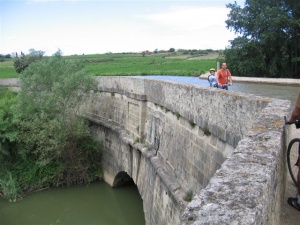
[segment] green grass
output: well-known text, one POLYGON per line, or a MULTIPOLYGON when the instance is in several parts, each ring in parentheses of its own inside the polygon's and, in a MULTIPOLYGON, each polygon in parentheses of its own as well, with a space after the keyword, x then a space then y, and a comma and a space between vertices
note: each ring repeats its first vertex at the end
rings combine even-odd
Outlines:
POLYGON ((85 60, 87 70, 93 74, 98 76, 129 75, 175 75, 194 76, 198 76, 216 65, 217 59, 209 59, 193 60, 189 60, 189 58, 171 58, 169 53, 162 54, 155 54, 147 55, 144 57, 140 54, 105 54, 84 59, 84 57, 80 56, 78 57, 85 60))
POLYGON ((17 74, 14 68, 0 67, 0 78, 18 78, 19 76, 18 72, 17 74))
POLYGON ((11 59, 9 60, 5 60, 4 62, 0 62, 0 78, 18 78, 19 76, 18 72, 17 74, 13 66, 13 60, 11 59))
MULTIPOLYGON (((179 53, 169 53, 147 54, 143 57, 142 53, 118 53, 116 54, 110 53, 108 54, 63 56, 70 60, 75 60, 79 62, 83 62, 90 73, 96 76, 122 76, 145 75, 170 75, 193 76, 198 76, 207 71, 212 67, 216 67, 217 58, 210 59, 206 59, 207 57, 203 56, 203 59, 189 60, 194 57, 198 57, 200 55, 182 55, 179 53)), ((15 78, 20 76, 15 71, 13 65, 13 59, 0 63, 0 78, 15 78)))

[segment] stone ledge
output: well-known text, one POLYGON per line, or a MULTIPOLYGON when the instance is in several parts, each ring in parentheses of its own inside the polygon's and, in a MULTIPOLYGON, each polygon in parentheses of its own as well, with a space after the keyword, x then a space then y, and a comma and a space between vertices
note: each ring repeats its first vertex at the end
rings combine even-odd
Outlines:
POLYGON ((244 139, 241 140, 234 152, 222 165, 210 182, 208 186, 199 193, 188 206, 185 210, 182 216, 182 225, 219 224, 237 224, 241 225, 256 224, 279 224, 279 213, 281 205, 284 188, 283 175, 285 171, 283 156, 285 146, 284 137, 283 115, 288 114, 289 108, 288 101, 274 99, 261 113, 244 139))

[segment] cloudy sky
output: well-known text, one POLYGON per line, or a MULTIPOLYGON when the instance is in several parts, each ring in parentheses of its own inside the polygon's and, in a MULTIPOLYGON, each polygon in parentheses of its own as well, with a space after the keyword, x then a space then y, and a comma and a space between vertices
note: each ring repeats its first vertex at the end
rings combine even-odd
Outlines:
MULTIPOLYGON (((234 0, 195 0, 191 1, 157 0, 137 0, 127 1, 123 0, 115 1, 93 0, 86 1, 82 0, 0 0, 0 54, 7 54, 22 51, 27 54, 30 48, 45 51, 48 56, 61 49, 64 55, 104 53, 109 52, 140 52, 144 50, 154 51, 155 49, 162 50, 167 50, 171 48, 180 49, 224 49, 234 37, 234 33, 226 29, 225 21, 229 12, 225 4, 234 2, 234 0)), ((243 6, 244 0, 237 0, 238 5, 243 6)))

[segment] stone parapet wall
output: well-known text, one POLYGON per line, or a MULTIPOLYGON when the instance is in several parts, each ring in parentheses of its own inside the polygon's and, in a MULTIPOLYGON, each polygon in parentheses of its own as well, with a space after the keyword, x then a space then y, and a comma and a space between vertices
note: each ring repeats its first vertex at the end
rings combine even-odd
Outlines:
POLYGON ((278 224, 280 206, 284 185, 284 156, 283 115, 289 114, 290 102, 276 99, 266 98, 214 89, 165 81, 124 77, 99 77, 98 91, 119 94, 121 99, 132 99, 140 106, 126 109, 137 116, 132 120, 143 124, 144 128, 142 133, 137 126, 128 128, 128 114, 125 129, 129 130, 136 129, 130 137, 133 143, 141 141, 144 146, 148 146, 155 153, 151 159, 152 164, 161 169, 163 180, 176 201, 181 201, 183 197, 174 196, 174 190, 186 191, 191 190, 197 194, 191 203, 185 209, 181 219, 181 224, 278 224), (176 181, 179 186, 172 190, 176 185, 176 181), (143 102, 142 106, 138 102, 143 102))
POLYGON ((202 128, 208 128, 209 132, 226 142, 234 146, 237 146, 238 141, 246 134, 260 110, 266 106, 270 98, 257 97, 253 95, 249 95, 240 93, 228 92, 227 91, 192 85, 180 84, 175 82, 127 77, 98 77, 99 84, 98 85, 99 90, 105 91, 116 92, 121 94, 134 93, 145 95, 148 101, 161 106, 181 116, 202 128))
POLYGON ((282 115, 287 115, 289 107, 289 102, 273 99, 258 117, 244 139, 240 141, 237 147, 231 156, 222 164, 221 168, 210 181, 209 185, 198 194, 185 210, 182 219, 182 224, 249 224, 279 224, 280 207, 281 207, 285 184, 285 159, 286 147, 282 115))
POLYGON ((148 102, 147 113, 147 124, 145 132, 145 142, 150 144, 156 152, 158 158, 166 171, 179 182, 184 191, 187 192, 191 191, 195 193, 199 191, 206 186, 211 178, 224 161, 226 157, 232 153, 234 149, 234 147, 206 131, 206 133, 197 125, 187 120, 183 117, 166 109, 161 106, 148 102))

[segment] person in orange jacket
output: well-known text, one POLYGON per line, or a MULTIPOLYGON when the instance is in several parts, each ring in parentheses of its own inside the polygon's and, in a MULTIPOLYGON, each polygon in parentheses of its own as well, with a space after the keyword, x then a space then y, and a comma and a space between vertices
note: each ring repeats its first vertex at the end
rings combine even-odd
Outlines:
POLYGON ((229 84, 231 86, 233 85, 232 80, 231 72, 230 71, 227 67, 227 63, 225 62, 222 63, 222 68, 217 71, 217 78, 218 88, 229 90, 228 89, 229 84))

